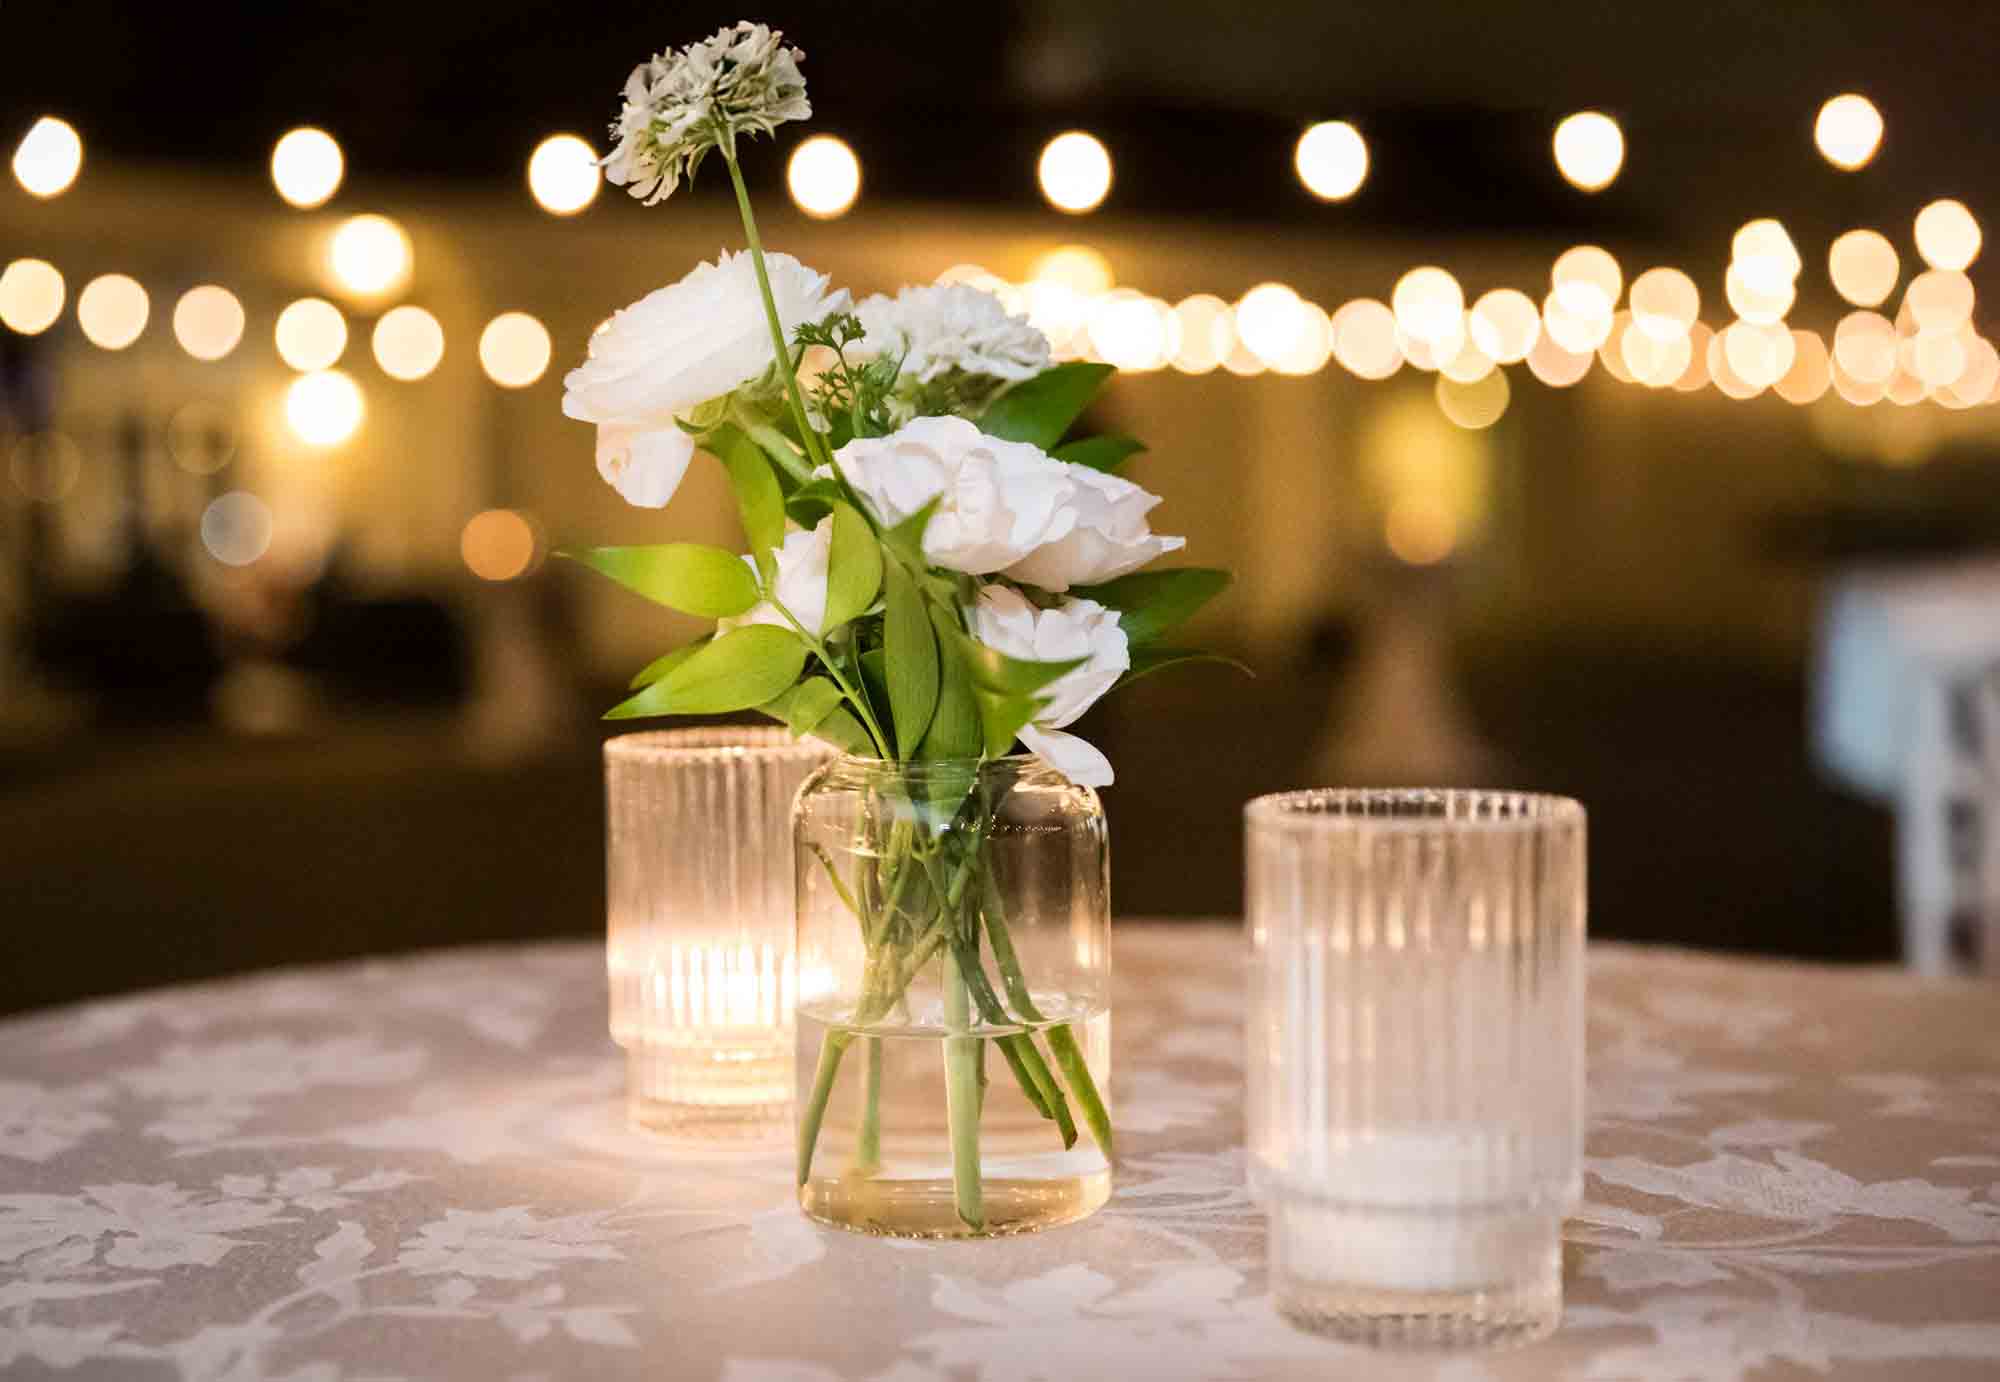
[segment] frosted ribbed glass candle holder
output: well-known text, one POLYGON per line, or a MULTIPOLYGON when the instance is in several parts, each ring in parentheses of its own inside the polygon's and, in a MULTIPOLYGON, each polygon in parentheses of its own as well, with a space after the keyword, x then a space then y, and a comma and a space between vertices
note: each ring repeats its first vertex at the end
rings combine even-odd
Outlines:
POLYGON ((1460 791, 1311 791, 1259 798, 1247 806, 1246 883, 1252 973, 1248 1025, 1248 1136, 1251 1183, 1268 1213, 1271 1288, 1282 1313, 1305 1328, 1373 1345, 1451 1347, 1534 1339, 1554 1329, 1561 1315, 1560 1222, 1578 1198, 1582 1131, 1585 811, 1572 800, 1526 794, 1460 791))
POLYGON ((793 799, 807 776, 833 753, 824 745, 777 727, 721 727, 624 735, 606 742, 608 946, 611 1033, 627 1052, 629 1105, 635 1122, 655 1130, 696 1137, 781 1137, 789 1133, 795 1005, 793 859, 790 818, 793 799))

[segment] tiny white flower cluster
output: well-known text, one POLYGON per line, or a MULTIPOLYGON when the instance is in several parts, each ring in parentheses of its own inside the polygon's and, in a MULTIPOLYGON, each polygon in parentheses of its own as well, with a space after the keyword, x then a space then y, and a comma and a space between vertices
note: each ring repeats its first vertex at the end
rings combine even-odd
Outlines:
POLYGON ((620 119, 611 127, 617 145, 604 161, 606 178, 652 206, 669 197, 684 177, 692 177, 708 150, 719 147, 732 158, 739 131, 770 135, 781 122, 808 119, 811 113, 798 63, 805 55, 765 25, 740 22, 705 40, 660 54, 636 67, 627 80, 620 119))
POLYGON ((902 377, 927 383, 954 371, 1015 383, 1031 378, 1051 366, 1051 348, 1047 337, 1024 317, 1009 315, 998 297, 963 283, 907 286, 894 297, 878 294, 859 302, 854 311, 868 334, 854 351, 858 358, 885 354, 900 356, 902 377))

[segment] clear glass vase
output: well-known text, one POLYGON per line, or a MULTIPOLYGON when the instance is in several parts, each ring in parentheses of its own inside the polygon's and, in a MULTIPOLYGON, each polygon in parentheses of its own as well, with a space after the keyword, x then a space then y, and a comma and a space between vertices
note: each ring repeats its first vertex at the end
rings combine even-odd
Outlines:
POLYGON ((797 1094, 799 1196, 807 1215, 860 1232, 927 1239, 1022 1233, 1082 1218, 1107 1201, 1111 1183, 1108 839, 1099 798, 1027 755, 992 760, 900 763, 846 757, 820 770, 801 790, 794 813, 799 979, 797 1094))

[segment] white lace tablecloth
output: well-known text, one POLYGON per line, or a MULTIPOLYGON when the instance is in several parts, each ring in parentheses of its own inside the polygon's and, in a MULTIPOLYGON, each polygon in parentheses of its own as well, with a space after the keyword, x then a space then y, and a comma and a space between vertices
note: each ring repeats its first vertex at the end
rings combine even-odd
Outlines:
POLYGON ((1084 1224, 1011 1241, 925 1245, 856 1238, 809 1225, 790 1203, 787 1150, 703 1158, 626 1129, 620 1055, 605 1039, 601 946, 466 951, 267 976, 87 1005, 0 1024, 0 1376, 331 1381, 397 1378, 918 1382, 1210 1382, 1250 1378, 1666 1379, 2000 1377, 2000 989, 1907 977, 1599 946, 1591 964, 1591 1125, 1586 1205, 1568 1228, 1566 1326, 1553 1340, 1513 1353, 1385 1361, 1292 1331, 1263 1295, 1263 1229, 1242 1185, 1239 955, 1233 928, 1119 926, 1114 1109, 1126 1153, 1111 1206, 1084 1224))

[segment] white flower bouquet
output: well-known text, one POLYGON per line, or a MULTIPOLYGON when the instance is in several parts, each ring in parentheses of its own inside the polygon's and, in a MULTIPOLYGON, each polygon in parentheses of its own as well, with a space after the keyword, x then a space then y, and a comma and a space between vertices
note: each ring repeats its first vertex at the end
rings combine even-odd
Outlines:
MULTIPOLYGON (((651 204, 667 197, 717 151, 736 191, 747 243, 613 315, 565 382, 564 412, 597 427, 597 467, 631 504, 665 506, 699 451, 727 469, 750 550, 746 556, 692 543, 590 549, 571 554, 651 601, 716 621, 715 631, 642 669, 609 719, 758 710, 859 757, 911 764, 977 764, 1009 754, 1017 740, 1073 784, 1095 788, 1113 780, 1107 757, 1066 728, 1107 692, 1162 666, 1200 656, 1161 639, 1226 585, 1225 572, 1194 568, 1140 570, 1185 542, 1149 530, 1155 496, 1114 472, 1142 447, 1128 437, 1069 435, 1111 369, 1088 363, 1051 364, 1049 341, 991 295, 961 284, 916 287, 855 303, 797 260, 763 250, 739 163, 740 139, 810 115, 797 51, 765 26, 744 23, 640 65, 629 79, 606 175, 651 204)), ((996 807, 968 776, 958 792, 929 788, 922 815, 936 828, 902 832, 859 882, 833 877, 868 940, 868 1008, 885 1014, 927 963, 942 965, 947 1007, 1009 994, 1035 1015, 998 910, 962 901, 991 895, 980 846, 996 807), (1002 976, 997 989, 983 971, 982 930, 1002 976)), ((1032 1036, 995 1038, 1034 1106, 1073 1143, 1072 1098, 1108 1159, 1112 1136, 1101 1098, 1066 1026, 1040 1028, 1068 1094, 1032 1036)), ((953 1086, 950 1135, 959 1164, 975 1167, 975 1183, 958 1185, 957 1215, 978 1228, 978 1099, 953 1086)), ((801 1109, 800 1180, 809 1173, 825 1093, 801 1109)), ((847 1040, 829 1034, 816 1088, 827 1089, 847 1040)), ((984 1087, 984 1063, 952 1072, 984 1087)))

